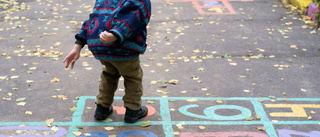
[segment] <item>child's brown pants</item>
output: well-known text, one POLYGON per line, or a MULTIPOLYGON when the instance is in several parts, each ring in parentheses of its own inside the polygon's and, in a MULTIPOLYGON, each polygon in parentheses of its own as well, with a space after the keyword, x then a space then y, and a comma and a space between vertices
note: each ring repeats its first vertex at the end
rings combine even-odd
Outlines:
POLYGON ((142 82, 143 72, 141 68, 140 63, 139 56, 138 58, 128 61, 114 61, 100 60, 101 64, 105 66, 102 71, 99 89, 99 93, 96 97, 96 102, 97 104, 101 104, 103 107, 107 108, 111 107, 114 98, 114 94, 117 89, 120 76, 123 76, 124 80, 125 94, 122 99, 124 102, 124 106, 127 107, 132 110, 139 110, 141 106, 141 97, 143 93, 143 89, 142 82))

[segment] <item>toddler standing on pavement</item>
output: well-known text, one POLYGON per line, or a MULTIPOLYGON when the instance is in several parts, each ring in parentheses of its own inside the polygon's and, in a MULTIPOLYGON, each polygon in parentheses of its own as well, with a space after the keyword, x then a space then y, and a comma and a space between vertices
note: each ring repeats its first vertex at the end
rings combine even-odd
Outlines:
POLYGON ((151 14, 151 4, 150 0, 96 0, 96 2, 92 12, 89 17, 89 19, 84 22, 79 33, 75 35, 76 41, 74 47, 64 60, 65 66, 67 69, 71 64, 71 69, 73 69, 75 62, 79 59, 81 49, 87 44, 89 49, 93 54, 95 58, 99 60, 104 67, 101 73, 101 79, 99 87, 99 92, 96 98, 96 108, 94 117, 98 120, 104 120, 112 113, 113 109, 112 105, 114 97, 114 94, 117 89, 120 76, 124 77, 125 94, 122 99, 123 99, 126 110, 124 121, 128 123, 134 123, 139 119, 146 116, 148 112, 147 106, 141 106, 141 97, 143 93, 142 81, 143 73, 140 64, 139 55, 144 53, 147 46, 146 42, 147 30, 146 28, 149 22, 151 14))

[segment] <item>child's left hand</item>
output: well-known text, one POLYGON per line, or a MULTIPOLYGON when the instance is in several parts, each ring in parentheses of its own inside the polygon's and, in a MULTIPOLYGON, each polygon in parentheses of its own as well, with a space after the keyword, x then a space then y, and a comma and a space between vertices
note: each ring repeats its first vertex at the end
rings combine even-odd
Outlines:
POLYGON ((113 34, 106 31, 102 32, 101 33, 99 36, 100 36, 100 40, 104 43, 109 43, 113 42, 117 40, 117 37, 113 35, 113 34))

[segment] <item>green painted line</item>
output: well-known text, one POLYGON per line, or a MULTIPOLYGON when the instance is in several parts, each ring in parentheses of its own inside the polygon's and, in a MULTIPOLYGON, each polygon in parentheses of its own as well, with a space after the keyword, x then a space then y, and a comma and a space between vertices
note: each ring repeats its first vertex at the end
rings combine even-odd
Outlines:
POLYGON ((171 133, 173 133, 173 128, 171 122, 171 116, 169 107, 169 103, 168 99, 166 99, 162 98, 161 100, 160 98, 160 111, 161 119, 162 119, 164 123, 163 122, 163 127, 164 133, 166 137, 172 137, 175 136, 171 133))
POLYGON ((271 137, 278 137, 278 136, 272 123, 269 119, 266 112, 265 111, 262 104, 259 101, 255 100, 251 100, 252 105, 253 103, 255 113, 259 116, 261 117, 260 121, 263 122, 264 127, 266 128, 266 133, 271 137))

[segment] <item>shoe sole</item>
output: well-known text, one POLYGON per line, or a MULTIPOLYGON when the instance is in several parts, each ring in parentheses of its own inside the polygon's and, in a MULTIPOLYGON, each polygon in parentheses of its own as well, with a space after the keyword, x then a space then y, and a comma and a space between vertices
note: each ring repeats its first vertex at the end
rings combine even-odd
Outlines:
POLYGON ((125 122, 128 123, 134 123, 140 119, 146 116, 147 116, 148 112, 148 108, 145 113, 141 116, 140 117, 133 120, 131 118, 130 120, 126 118, 125 117, 125 122))
POLYGON ((111 112, 110 110, 107 114, 103 115, 95 114, 94 116, 96 120, 105 120, 107 117, 108 116, 113 112, 113 108, 112 107, 111 112))

